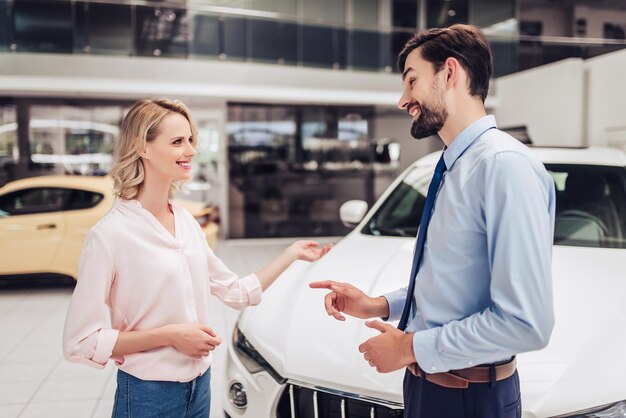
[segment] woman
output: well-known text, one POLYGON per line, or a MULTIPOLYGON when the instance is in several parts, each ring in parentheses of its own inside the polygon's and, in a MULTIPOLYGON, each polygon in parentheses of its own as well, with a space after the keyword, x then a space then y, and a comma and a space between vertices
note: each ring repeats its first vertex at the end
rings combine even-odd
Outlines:
POLYGON ((138 101, 131 109, 123 121, 116 149, 116 163, 112 171, 117 199, 111 210, 89 231, 81 254, 77 284, 68 311, 64 332, 64 354, 68 360, 103 368, 110 358, 119 366, 113 417, 208 417, 210 408, 210 378, 211 352, 222 341, 209 326, 209 294, 214 294, 230 307, 238 308, 258 304, 263 291, 295 260, 315 261, 327 253, 331 245, 321 248, 313 241, 297 241, 274 260, 255 274, 239 278, 218 259, 208 246, 201 228, 192 216, 169 200, 177 183, 191 178, 191 161, 195 154, 196 130, 187 108, 180 102, 162 99, 138 101), (105 304, 109 310, 112 326, 107 327, 104 320, 105 304))

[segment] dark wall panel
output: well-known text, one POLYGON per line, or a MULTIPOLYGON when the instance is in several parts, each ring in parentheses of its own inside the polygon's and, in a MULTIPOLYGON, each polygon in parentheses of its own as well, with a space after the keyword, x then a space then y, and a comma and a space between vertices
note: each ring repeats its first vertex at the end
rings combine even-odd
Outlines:
POLYGON ((71 53, 73 49, 72 38, 73 16, 71 2, 31 1, 16 1, 13 5, 13 19, 15 42, 19 51, 71 53))

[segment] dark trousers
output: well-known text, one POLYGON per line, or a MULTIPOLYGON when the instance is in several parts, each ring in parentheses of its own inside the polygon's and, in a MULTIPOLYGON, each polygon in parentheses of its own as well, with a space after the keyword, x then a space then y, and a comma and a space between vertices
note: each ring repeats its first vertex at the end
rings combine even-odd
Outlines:
POLYGON ((509 378, 494 383, 470 383, 467 389, 456 389, 443 387, 415 376, 407 370, 404 379, 404 418, 521 418, 521 404, 519 380, 517 371, 509 378))

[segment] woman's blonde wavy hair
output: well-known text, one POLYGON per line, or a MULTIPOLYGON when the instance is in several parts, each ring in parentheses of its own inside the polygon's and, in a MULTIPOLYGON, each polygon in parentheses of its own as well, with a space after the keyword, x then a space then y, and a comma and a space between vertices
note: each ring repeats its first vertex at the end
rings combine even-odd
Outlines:
MULTIPOLYGON (((195 125, 188 109, 182 102, 159 98, 160 99, 144 99, 135 103, 124 118, 114 152, 115 162, 111 172, 114 182, 114 193, 116 197, 124 199, 135 199, 144 180, 144 167, 140 155, 145 151, 147 144, 158 136, 160 124, 164 117, 171 113, 177 113, 186 118, 190 125, 193 138, 197 138, 195 125)), ((170 196, 179 187, 178 182, 173 182, 170 192, 170 196)))

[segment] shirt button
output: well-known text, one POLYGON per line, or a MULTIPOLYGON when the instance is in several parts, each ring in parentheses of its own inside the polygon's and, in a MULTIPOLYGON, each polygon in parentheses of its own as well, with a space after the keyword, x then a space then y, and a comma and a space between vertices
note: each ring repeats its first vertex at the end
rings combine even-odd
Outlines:
POLYGON ((474 366, 474 362, 470 360, 469 362, 468 360, 468 365, 470 366, 474 366))
POLYGON ((436 371, 437 369, 437 367, 436 366, 432 366, 431 369, 432 371, 436 371))

